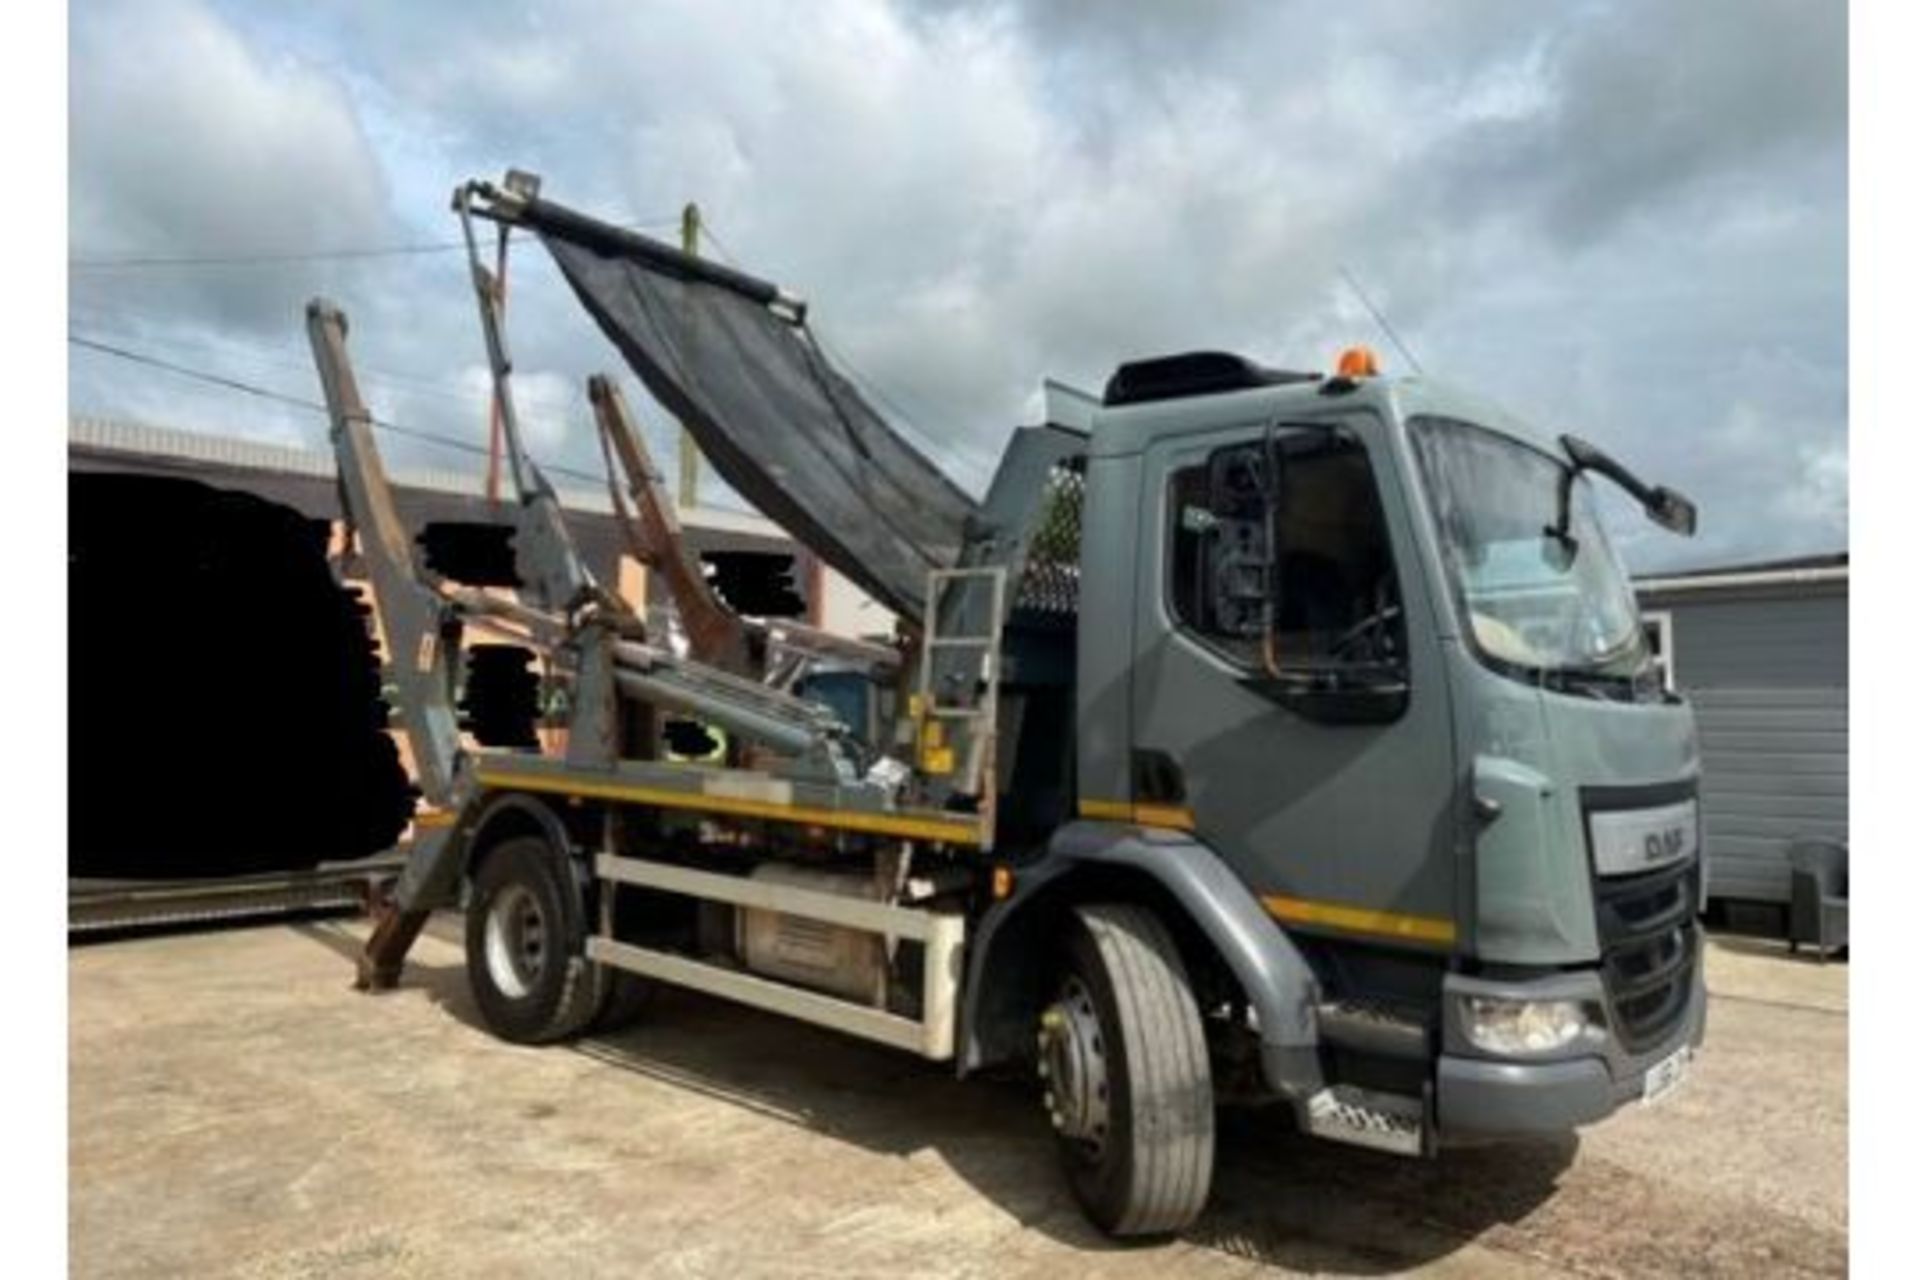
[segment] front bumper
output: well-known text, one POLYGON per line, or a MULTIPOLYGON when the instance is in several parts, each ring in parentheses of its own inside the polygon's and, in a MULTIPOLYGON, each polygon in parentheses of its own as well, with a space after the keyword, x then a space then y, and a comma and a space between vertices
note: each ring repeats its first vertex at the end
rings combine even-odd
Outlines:
MULTIPOLYGON (((1559 1058, 1530 1061, 1494 1058, 1474 1051, 1450 1021, 1436 1070, 1434 1117, 1436 1136, 1441 1144, 1565 1133, 1608 1116, 1624 1104, 1642 1096, 1648 1069, 1681 1049, 1701 1045, 1705 1032, 1706 996, 1701 965, 1695 965, 1686 1013, 1667 1037, 1637 1053, 1628 1051, 1611 1031, 1559 1058)), ((1476 992, 1496 992, 1519 998, 1558 998, 1589 996, 1605 1006, 1597 976, 1565 973, 1539 983, 1471 984, 1476 992)), ((1456 992, 1449 991, 1449 1007, 1457 1006, 1456 992)))

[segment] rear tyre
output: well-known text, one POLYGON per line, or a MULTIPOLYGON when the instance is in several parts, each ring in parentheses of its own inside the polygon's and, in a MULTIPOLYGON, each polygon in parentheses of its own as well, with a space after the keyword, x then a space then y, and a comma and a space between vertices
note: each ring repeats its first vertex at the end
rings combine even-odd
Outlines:
POLYGON ((1127 904, 1096 904, 1074 909, 1054 1001, 1042 1014, 1039 1050, 1048 1106, 1072 1192, 1091 1221, 1113 1236, 1165 1235, 1181 1231, 1200 1215, 1209 1193, 1214 1161, 1214 1106, 1205 1033, 1183 964, 1169 932, 1149 910, 1127 904))
POLYGON ((503 1040, 523 1044, 549 1043, 576 1035, 586 1027, 600 1007, 605 986, 584 954, 587 931, 581 902, 564 855, 536 835, 506 839, 487 854, 475 872, 466 923, 466 953, 470 988, 487 1027, 503 1040))

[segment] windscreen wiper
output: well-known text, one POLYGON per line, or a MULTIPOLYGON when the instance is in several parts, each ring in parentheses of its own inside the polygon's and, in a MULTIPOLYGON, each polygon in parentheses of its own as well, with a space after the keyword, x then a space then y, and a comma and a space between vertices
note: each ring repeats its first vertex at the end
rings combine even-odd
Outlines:
POLYGON ((1542 685, 1557 692, 1580 694, 1608 701, 1635 701, 1637 692, 1637 679, 1631 675, 1609 673, 1577 668, 1548 668, 1541 671, 1540 681, 1542 685))

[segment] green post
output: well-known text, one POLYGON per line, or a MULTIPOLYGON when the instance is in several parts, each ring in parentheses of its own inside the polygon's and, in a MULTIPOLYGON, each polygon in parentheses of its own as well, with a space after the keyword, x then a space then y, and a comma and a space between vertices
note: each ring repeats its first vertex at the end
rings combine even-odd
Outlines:
MULTIPOLYGON (((700 457, 697 446, 690 432, 683 426, 680 435, 678 454, 679 470, 679 485, 678 502, 683 513, 698 506, 698 482, 700 457)), ((681 228, 682 250, 690 255, 697 255, 699 251, 700 213, 697 203, 687 202, 682 211, 681 228)))

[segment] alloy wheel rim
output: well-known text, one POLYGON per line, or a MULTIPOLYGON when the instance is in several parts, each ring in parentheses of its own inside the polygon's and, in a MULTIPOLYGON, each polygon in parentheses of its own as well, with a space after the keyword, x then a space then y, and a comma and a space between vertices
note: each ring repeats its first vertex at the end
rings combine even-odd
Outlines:
POLYGON ((484 927, 484 950, 489 977, 500 992, 511 999, 523 999, 532 991, 545 967, 548 951, 548 932, 544 915, 534 894, 524 886, 514 885, 501 889, 489 906, 484 927))

